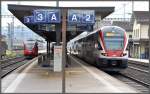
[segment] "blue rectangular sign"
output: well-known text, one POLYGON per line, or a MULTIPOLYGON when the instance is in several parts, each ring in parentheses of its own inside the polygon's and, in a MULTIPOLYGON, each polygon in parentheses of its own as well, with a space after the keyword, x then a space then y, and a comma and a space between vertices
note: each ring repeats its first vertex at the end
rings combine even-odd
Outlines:
MULTIPOLYGON (((38 9, 33 11, 33 16, 28 16, 24 17, 24 23, 60 23, 61 21, 61 15, 60 10, 56 9, 51 10, 45 9, 38 9)), ((68 10, 68 18, 67 16, 68 23, 73 24, 94 24, 95 22, 95 11, 93 10, 76 10, 70 9, 72 10, 68 10)))
POLYGON ((34 21, 32 20, 34 20, 33 17, 34 16, 25 16, 24 19, 24 23, 34 23, 34 21))
POLYGON ((34 10, 33 12, 34 18, 34 22, 37 23, 46 23, 47 19, 46 21, 46 11, 44 10, 34 10))
POLYGON ((58 10, 34 10, 34 14, 33 12, 34 16, 34 22, 37 23, 60 23, 61 21, 61 17, 60 19, 61 15, 60 17, 60 11, 58 10))
POLYGON ((69 23, 73 23, 78 24, 76 23, 90 24, 94 24, 95 22, 95 11, 93 10, 68 10, 68 21, 69 23))
POLYGON ((95 15, 94 11, 89 11, 91 10, 87 11, 84 11, 82 19, 82 23, 89 23, 94 24, 95 22, 95 15))
POLYGON ((68 10, 68 19, 67 19, 69 23, 81 23, 81 19, 82 21, 81 16, 82 16, 80 12, 80 10, 68 10))
POLYGON ((61 21, 61 16, 59 15, 61 15, 59 10, 50 10, 52 11, 48 11, 47 14, 47 19, 48 23, 60 23, 61 21))
POLYGON ((33 16, 25 16, 24 19, 24 23, 60 23, 61 21, 61 17, 60 10, 56 9, 58 10, 51 10, 45 9, 47 10, 43 9, 37 9, 39 10, 34 10, 33 12, 33 16))

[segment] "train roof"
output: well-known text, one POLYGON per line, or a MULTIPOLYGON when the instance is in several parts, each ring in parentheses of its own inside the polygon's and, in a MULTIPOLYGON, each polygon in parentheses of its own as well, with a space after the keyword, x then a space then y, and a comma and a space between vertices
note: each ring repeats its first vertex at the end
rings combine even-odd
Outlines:
POLYGON ((86 31, 82 33, 71 40, 69 41, 72 42, 76 41, 86 36, 88 33, 87 31, 86 31))
POLYGON ((42 42, 45 42, 43 40, 33 39, 30 39, 26 40, 27 42, 30 41, 42 42))
POLYGON ((93 34, 94 34, 99 31, 102 30, 110 28, 113 29, 113 28, 122 30, 124 32, 126 31, 122 28, 118 26, 104 26, 101 28, 99 28, 93 31, 94 32, 91 32, 87 33, 89 32, 84 33, 84 32, 79 35, 70 41, 70 42, 74 42, 78 40, 82 39, 93 34))
POLYGON ((108 29, 119 29, 125 32, 126 31, 122 28, 118 26, 105 26, 101 28, 101 30, 108 29))

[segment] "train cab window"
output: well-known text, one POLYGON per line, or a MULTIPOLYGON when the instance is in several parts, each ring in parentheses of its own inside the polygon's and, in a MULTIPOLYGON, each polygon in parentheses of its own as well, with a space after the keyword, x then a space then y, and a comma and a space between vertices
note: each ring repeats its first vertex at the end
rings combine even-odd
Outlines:
POLYGON ((26 48, 30 50, 32 50, 33 46, 34 48, 34 43, 27 43, 26 48))
POLYGON ((123 49, 124 45, 124 32, 120 31, 122 30, 116 29, 112 31, 110 30, 109 32, 109 30, 104 32, 104 38, 105 46, 107 50, 119 50, 123 49))

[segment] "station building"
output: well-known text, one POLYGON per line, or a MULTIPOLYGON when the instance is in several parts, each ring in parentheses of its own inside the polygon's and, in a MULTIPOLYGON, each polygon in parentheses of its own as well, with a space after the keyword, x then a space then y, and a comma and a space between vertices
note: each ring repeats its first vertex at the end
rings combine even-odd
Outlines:
POLYGON ((150 16, 148 11, 134 11, 134 14, 132 15, 133 23, 133 34, 132 32, 133 40, 133 44, 131 48, 132 52, 132 56, 136 58, 147 59, 149 58, 149 38, 148 34, 149 30, 149 18, 150 16))

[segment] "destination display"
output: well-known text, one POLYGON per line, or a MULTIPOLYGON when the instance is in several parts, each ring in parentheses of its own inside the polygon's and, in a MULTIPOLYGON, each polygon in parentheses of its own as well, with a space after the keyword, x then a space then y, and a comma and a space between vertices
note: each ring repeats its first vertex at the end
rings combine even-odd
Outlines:
POLYGON ((104 34, 106 35, 104 36, 109 36, 107 37, 114 36, 121 36, 121 34, 113 32, 108 32, 104 34))

